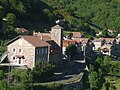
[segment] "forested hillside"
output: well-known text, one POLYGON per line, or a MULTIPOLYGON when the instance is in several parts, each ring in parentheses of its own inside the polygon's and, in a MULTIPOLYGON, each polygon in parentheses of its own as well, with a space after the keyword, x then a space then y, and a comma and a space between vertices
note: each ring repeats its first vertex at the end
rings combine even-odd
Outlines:
POLYGON ((65 30, 74 30, 79 31, 86 35, 87 36, 91 36, 89 35, 95 36, 97 31, 103 31, 104 37, 109 37, 106 33, 108 28, 116 31, 115 35, 119 33, 120 31, 120 1, 118 0, 0 0, 0 27, 2 30, 2 20, 3 18, 7 18, 9 23, 8 24, 9 28, 8 29, 8 33, 10 28, 11 29, 18 27, 23 27, 32 31, 34 30, 39 31, 44 31, 44 29, 49 30, 50 27, 55 24, 55 20, 61 19, 64 23, 61 24, 65 27, 65 30), (12 27, 12 28, 10 27, 11 25, 12 27), (11 23, 12 20, 12 25, 11 23))

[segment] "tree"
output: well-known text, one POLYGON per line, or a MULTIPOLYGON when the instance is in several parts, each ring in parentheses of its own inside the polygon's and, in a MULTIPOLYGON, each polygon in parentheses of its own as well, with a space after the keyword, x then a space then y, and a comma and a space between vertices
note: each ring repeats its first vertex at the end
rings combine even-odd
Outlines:
POLYGON ((2 70, 0 70, 0 80, 2 80, 4 76, 4 71, 2 70))
POLYGON ((75 45, 69 44, 66 48, 66 54, 71 56, 71 59, 73 59, 73 58, 77 53, 77 47, 75 45))
POLYGON ((107 29, 104 29, 102 32, 102 36, 105 37, 109 37, 107 29))
POLYGON ((99 68, 98 71, 100 77, 101 77, 103 73, 101 68, 99 68))
POLYGON ((110 84, 108 81, 103 85, 105 86, 105 90, 109 90, 110 84))
POLYGON ((33 78, 34 82, 41 82, 47 79, 52 76, 53 76, 54 72, 54 65, 50 64, 47 62, 36 62, 35 66, 32 71, 33 78))
POLYGON ((22 2, 20 2, 17 6, 17 8, 18 12, 22 14, 26 13, 26 9, 22 2))
POLYGON ((116 87, 112 84, 110 84, 110 89, 108 90, 117 90, 116 87))
POLYGON ((96 63, 100 65, 104 62, 103 61, 101 57, 97 57, 96 62, 96 63))
POLYGON ((104 65, 107 66, 109 65, 110 61, 110 57, 109 56, 105 56, 103 62, 104 65))
POLYGON ((0 19, 2 19, 3 18, 5 13, 4 10, 3 6, 0 6, 0 19))
POLYGON ((46 22, 48 22, 49 19, 49 22, 52 21, 53 17, 53 13, 48 9, 44 9, 43 11, 44 17, 46 22))
POLYGON ((1 80, 0 83, 0 90, 8 90, 9 89, 7 85, 7 82, 5 80, 1 80))
POLYGON ((32 77, 33 79, 31 72, 27 70, 26 72, 22 72, 20 78, 20 79, 22 86, 23 89, 21 90, 32 90, 33 83, 32 85, 33 80, 32 77))
POLYGON ((89 71, 92 72, 94 71, 94 67, 91 63, 89 66, 89 71))
POLYGON ((90 88, 91 90, 95 90, 93 89, 97 90, 99 85, 99 77, 97 73, 98 72, 93 71, 89 74, 89 78, 90 88))
POLYGON ((32 90, 32 88, 33 84, 32 86, 33 78, 31 72, 31 70, 27 69, 28 70, 24 69, 19 69, 17 68, 12 70, 12 74, 14 78, 14 82, 21 84, 22 88, 21 86, 22 90, 32 90))
POLYGON ((11 13, 8 13, 6 16, 8 26, 9 25, 13 25, 11 26, 15 25, 16 19, 16 18, 15 14, 11 13))

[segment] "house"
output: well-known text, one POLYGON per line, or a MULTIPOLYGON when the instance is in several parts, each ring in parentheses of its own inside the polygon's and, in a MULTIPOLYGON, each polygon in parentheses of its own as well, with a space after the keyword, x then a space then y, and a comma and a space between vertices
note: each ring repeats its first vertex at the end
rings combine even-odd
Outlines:
POLYGON ((105 55, 109 55, 110 57, 111 53, 111 50, 112 44, 104 44, 101 48, 101 52, 105 55))
POLYGON ((19 36, 15 38, 7 43, 8 59, 9 62, 12 63, 20 65, 27 66, 29 68, 33 68, 35 66, 35 62, 38 61, 49 61, 49 54, 50 48, 50 44, 49 44, 46 42, 42 41, 40 37, 36 36, 19 36))
POLYGON ((79 32, 72 32, 73 34, 72 38, 82 38, 84 36, 79 32))
POLYGON ((83 38, 83 35, 79 32, 72 32, 73 34, 72 39, 78 42, 80 41, 80 38, 83 38))
POLYGON ((119 45, 120 39, 118 38, 119 39, 111 38, 95 38, 93 41, 93 42, 95 46, 95 50, 99 50, 97 49, 101 50, 102 53, 106 55, 109 55, 120 56, 119 52, 120 54, 120 43, 119 45))
POLYGON ((62 50, 64 55, 65 55, 66 49, 68 45, 75 45, 76 43, 76 41, 69 39, 67 40, 63 40, 63 46, 62 50))
POLYGON ((118 38, 120 38, 120 32, 117 37, 118 38))
POLYGON ((106 42, 104 38, 95 38, 93 41, 93 42, 95 46, 95 50, 97 50, 101 48, 105 43, 106 42))
POLYGON ((57 65, 62 63, 62 44, 63 46, 62 42, 63 28, 58 25, 56 25, 51 28, 51 32, 49 33, 34 33, 34 35, 27 35, 19 36, 13 39, 8 42, 7 42, 6 46, 7 44, 8 59, 9 63, 14 65, 21 66, 25 66, 32 69, 35 65, 35 62, 38 61, 42 61, 49 62, 53 64, 57 65))
POLYGON ((27 29, 23 28, 16 28, 15 31, 19 34, 24 35, 28 35, 29 33, 29 31, 27 29))

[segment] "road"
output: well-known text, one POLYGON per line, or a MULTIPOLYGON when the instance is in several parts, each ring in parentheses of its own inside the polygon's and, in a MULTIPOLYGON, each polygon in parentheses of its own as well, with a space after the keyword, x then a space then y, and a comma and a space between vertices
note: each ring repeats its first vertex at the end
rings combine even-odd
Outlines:
POLYGON ((55 74, 54 77, 49 80, 49 82, 53 81, 52 82, 63 80, 67 80, 77 75, 83 70, 86 68, 85 60, 73 60, 75 61, 71 61, 71 62, 67 64, 62 66, 63 67, 57 68, 57 69, 55 73, 53 74, 55 74))

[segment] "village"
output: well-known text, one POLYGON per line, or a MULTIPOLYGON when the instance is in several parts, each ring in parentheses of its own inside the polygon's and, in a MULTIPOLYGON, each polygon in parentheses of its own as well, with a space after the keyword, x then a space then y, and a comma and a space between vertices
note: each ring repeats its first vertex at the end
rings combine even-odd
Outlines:
MULTIPOLYGON (((47 62, 53 65, 57 68, 57 71, 54 72, 54 77, 53 77, 46 82, 49 83, 58 83, 62 82, 62 83, 66 81, 67 79, 69 83, 69 80, 78 76, 85 70, 89 72, 89 66, 88 62, 90 62, 90 59, 89 61, 85 58, 88 57, 92 57, 93 60, 100 55, 103 56, 109 56, 119 61, 120 59, 120 40, 119 35, 115 38, 95 38, 89 39, 91 38, 86 38, 79 32, 70 32, 64 33, 64 28, 57 24, 56 26, 51 27, 51 31, 50 31, 47 33, 35 32, 34 30, 33 35, 29 35, 29 31, 23 28, 18 28, 16 29, 18 33, 22 34, 12 39, 5 44, 7 47, 7 51, 3 53, 1 57, 0 58, 0 65, 4 67, 8 67, 8 72, 10 72, 14 69, 16 68, 27 69, 32 69, 36 66, 36 62, 47 62)), ((81 76, 76 80, 80 80, 80 81, 76 83, 74 81, 70 81, 73 83, 70 83, 64 86, 63 88, 69 88, 67 89, 71 88, 69 87, 76 88, 76 85, 80 88, 81 88, 85 87, 81 84, 77 85, 79 83, 83 83, 82 80, 83 76, 81 76)))
POLYGON ((30 68, 32 69, 35 65, 35 62, 38 61, 48 62, 55 65, 61 65, 64 61, 62 60, 66 60, 70 61, 72 59, 75 59, 78 55, 80 58, 84 57, 83 53, 85 50, 85 55, 89 55, 94 54, 93 56, 95 56, 95 54, 100 53, 104 55, 115 56, 116 56, 119 61, 120 57, 119 59, 120 53, 120 38, 94 38, 93 40, 89 40, 89 38, 85 38, 80 32, 72 32, 72 36, 68 35, 69 34, 64 35, 63 32, 64 28, 58 25, 56 25, 52 27, 50 32, 48 33, 33 32, 33 35, 28 35, 29 30, 20 29, 22 30, 24 30, 20 32, 24 35, 20 35, 11 40, 6 43, 7 47, 7 52, 3 53, 3 54, 1 57, 1 65, 3 65, 6 63, 3 63, 5 58, 7 57, 8 58, 8 62, 12 65, 23 67, 30 68), (77 53, 71 59, 71 54, 69 52, 69 56, 66 52, 66 48, 70 45, 75 45, 77 49, 77 53))

